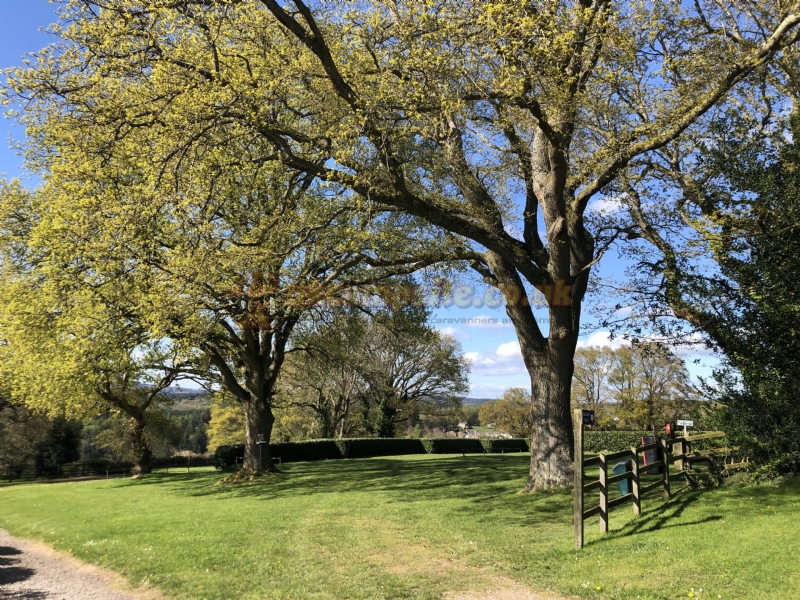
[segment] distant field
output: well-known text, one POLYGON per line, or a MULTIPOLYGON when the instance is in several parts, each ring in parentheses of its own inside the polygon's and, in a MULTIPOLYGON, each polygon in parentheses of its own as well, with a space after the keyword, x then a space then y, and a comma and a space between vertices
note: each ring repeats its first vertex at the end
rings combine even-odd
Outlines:
POLYGON ((797 532, 800 513, 800 481, 781 487, 744 487, 685 493, 665 504, 656 496, 645 497, 643 517, 634 520, 628 506, 611 511, 611 534, 600 538, 596 517, 587 523, 587 548, 573 551, 570 490, 519 495, 528 467, 527 455, 455 456, 417 455, 405 457, 288 464, 283 473, 251 485, 215 486, 220 474, 209 470, 178 474, 157 474, 145 479, 0 487, 0 526, 21 537, 41 539, 57 548, 122 573, 134 584, 146 581, 178 599, 248 599, 441 598, 443 593, 470 590, 477 593, 518 582, 539 590, 549 589, 592 599, 674 599, 691 597, 717 599, 797 599, 800 588, 800 545, 797 532))

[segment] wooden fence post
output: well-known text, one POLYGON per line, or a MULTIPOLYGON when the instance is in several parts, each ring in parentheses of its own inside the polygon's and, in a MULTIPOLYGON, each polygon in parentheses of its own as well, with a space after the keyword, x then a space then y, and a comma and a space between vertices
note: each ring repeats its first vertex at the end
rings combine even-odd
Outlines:
POLYGON ((609 519, 608 512, 608 498, 607 475, 607 464, 606 455, 600 453, 599 457, 600 461, 600 472, 599 476, 600 486, 600 521, 601 533, 604 534, 608 532, 608 523, 609 519))
POLYGON ((581 549, 584 544, 583 491, 583 435, 582 410, 576 409, 573 413, 574 445, 574 461, 573 465, 574 469, 574 524, 575 546, 576 550, 581 549))
POLYGON ((631 490, 633 495, 633 509, 634 515, 641 515, 641 504, 639 484, 639 460, 638 449, 632 446, 631 451, 633 457, 632 464, 631 490))
POLYGON ((670 499, 671 497, 669 467, 670 469, 670 463, 669 446, 667 440, 662 438, 661 441, 663 458, 664 480, 664 495, 665 499, 670 499))

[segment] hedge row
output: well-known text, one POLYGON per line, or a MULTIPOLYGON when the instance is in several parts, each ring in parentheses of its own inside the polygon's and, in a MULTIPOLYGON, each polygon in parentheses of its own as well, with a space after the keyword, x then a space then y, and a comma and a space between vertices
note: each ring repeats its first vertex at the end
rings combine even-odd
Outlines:
MULTIPOLYGON (((313 440, 270 444, 270 453, 273 458, 280 458, 282 463, 350 458, 361 458, 431 453, 436 454, 500 452, 506 450, 516 450, 529 451, 529 443, 523 439, 477 439, 455 438, 409 439, 379 438, 354 438, 335 440, 313 440)), ((215 453, 215 464, 218 469, 225 469, 243 461, 244 453, 244 445, 227 445, 218 447, 215 453)))
MULTIPOLYGON (((495 453, 506 451, 518 451, 529 452, 530 446, 526 439, 456 438, 396 439, 378 438, 356 438, 336 440, 315 440, 269 444, 272 457, 280 457, 282 462, 293 462, 415 454, 495 453)), ((584 435, 584 451, 593 453, 615 452, 641 445, 642 437, 653 435, 651 431, 617 431, 587 431, 584 435)), ((244 454, 244 445, 219 446, 215 453, 215 464, 217 468, 224 469, 242 461, 244 454)), ((692 449, 705 449, 706 445, 714 447, 724 445, 724 440, 709 440, 709 444, 697 443, 692 449)))
MULTIPOLYGON (((635 431, 618 430, 614 431, 588 431, 584 433, 584 451, 593 453, 608 452, 617 452, 641 445, 642 437, 654 435, 652 431, 635 431)), ((696 451, 724 447, 728 442, 725 437, 711 440, 703 440, 692 443, 692 450, 696 451)), ((706 431, 693 431, 688 435, 700 435, 706 431)), ((677 437, 682 437, 682 432, 678 432, 677 437)), ((660 438, 664 435, 659 432, 660 438)))
POLYGON ((584 451, 593 453, 608 452, 616 452, 628 449, 635 446, 640 446, 642 437, 653 435, 652 431, 628 431, 617 430, 613 431, 586 431, 584 434, 584 451))
POLYGON ((336 444, 340 451, 342 458, 364 458, 380 456, 392 456, 412 454, 421 454, 426 452, 423 440, 419 439, 354 438, 336 440, 336 444))

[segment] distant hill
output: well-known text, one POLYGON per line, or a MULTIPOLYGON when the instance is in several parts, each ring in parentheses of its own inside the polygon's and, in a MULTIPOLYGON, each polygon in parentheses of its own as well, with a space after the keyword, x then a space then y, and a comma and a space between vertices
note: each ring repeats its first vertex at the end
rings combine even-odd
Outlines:
POLYGON ((165 390, 165 394, 175 402, 168 409, 173 412, 178 412, 194 410, 205 410, 210 408, 212 403, 212 395, 201 389, 180 389, 172 387, 165 390))
POLYGON ((488 402, 492 402, 497 399, 491 398, 465 398, 463 401, 463 406, 479 406, 488 402))

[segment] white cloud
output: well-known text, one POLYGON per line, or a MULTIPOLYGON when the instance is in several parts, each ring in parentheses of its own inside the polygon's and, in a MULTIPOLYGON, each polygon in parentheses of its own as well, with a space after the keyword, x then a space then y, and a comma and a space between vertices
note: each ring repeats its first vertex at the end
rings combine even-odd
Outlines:
POLYGON ((625 318, 629 316, 633 313, 633 306, 626 306, 617 310, 613 313, 615 317, 620 318, 625 318))
POLYGON ((619 196, 603 197, 593 200, 588 207, 588 211, 596 213, 611 214, 618 212, 623 209, 622 199, 624 195, 619 196))
POLYGON ((465 357, 471 361, 473 375, 485 376, 505 376, 526 374, 526 370, 521 355, 519 342, 513 341, 500 345, 496 350, 491 351, 484 355, 477 352, 472 352, 465 354, 465 357))
POLYGON ((442 334, 451 337, 459 341, 467 341, 471 340, 471 336, 468 333, 464 332, 457 328, 448 326, 449 327, 443 327, 436 329, 442 334))
POLYGON ((609 347, 613 349, 617 349, 631 344, 627 341, 618 336, 612 340, 610 332, 606 331, 597 331, 590 336, 587 340, 582 341, 578 341, 577 348, 594 347, 609 347))
POLYGON ((518 341, 512 341, 499 346, 496 352, 497 355, 505 358, 519 356, 521 359, 521 349, 520 345, 518 341))

